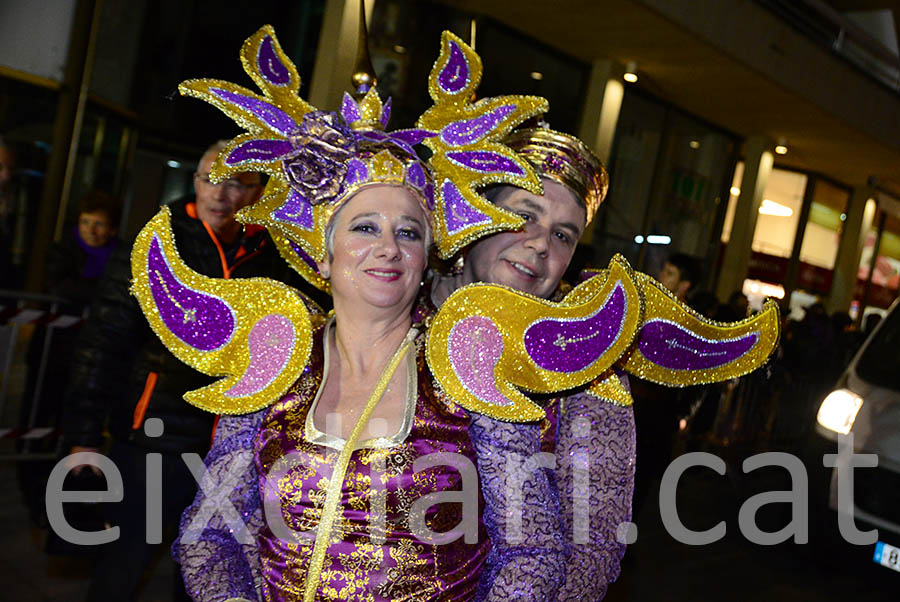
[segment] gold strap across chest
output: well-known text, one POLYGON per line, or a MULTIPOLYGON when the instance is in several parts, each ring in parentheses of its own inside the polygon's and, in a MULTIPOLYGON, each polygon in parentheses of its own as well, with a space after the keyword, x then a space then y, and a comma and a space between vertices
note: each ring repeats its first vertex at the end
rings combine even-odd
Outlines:
POLYGON ((346 441, 336 461, 329 483, 321 519, 317 529, 315 542, 308 570, 304 594, 304 602, 314 602, 315 596, 320 580, 325 557, 330 540, 341 496, 343 483, 351 456, 362 432, 382 396, 401 361, 408 351, 417 333, 416 329, 411 329, 404 341, 396 351, 381 376, 346 441))

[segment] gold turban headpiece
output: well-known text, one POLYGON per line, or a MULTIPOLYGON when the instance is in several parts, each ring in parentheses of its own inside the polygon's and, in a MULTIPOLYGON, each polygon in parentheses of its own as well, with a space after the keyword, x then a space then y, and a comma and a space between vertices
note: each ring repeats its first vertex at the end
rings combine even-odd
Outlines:
POLYGON ((609 184, 609 176, 602 163, 586 144, 573 136, 546 128, 539 127, 515 130, 502 141, 524 158, 543 176, 568 187, 584 202, 586 209, 586 223, 590 223, 607 193, 609 184))

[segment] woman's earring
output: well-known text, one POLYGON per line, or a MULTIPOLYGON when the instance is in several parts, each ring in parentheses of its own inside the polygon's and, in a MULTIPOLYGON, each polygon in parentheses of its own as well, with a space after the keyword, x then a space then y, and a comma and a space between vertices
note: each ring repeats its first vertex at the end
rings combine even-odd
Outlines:
POLYGON ((461 274, 464 269, 465 261, 464 254, 460 253, 450 270, 450 274, 455 275, 461 274))

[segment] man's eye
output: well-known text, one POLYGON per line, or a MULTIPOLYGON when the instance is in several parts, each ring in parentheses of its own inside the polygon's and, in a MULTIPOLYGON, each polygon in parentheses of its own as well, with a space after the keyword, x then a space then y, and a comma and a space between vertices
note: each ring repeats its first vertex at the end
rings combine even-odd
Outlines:
POLYGON ((562 232, 556 232, 555 236, 561 241, 565 243, 566 244, 571 244, 571 239, 566 233, 562 232))
POLYGON ((519 215, 521 217, 527 221, 533 221, 533 217, 530 213, 520 212, 519 215))

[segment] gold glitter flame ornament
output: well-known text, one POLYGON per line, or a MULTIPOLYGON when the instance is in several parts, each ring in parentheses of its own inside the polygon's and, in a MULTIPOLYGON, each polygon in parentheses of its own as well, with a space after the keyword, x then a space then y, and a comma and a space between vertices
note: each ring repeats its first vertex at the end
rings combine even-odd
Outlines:
POLYGON ((643 273, 633 271, 623 257, 616 255, 609 266, 570 291, 561 302, 555 303, 498 285, 479 284, 463 287, 450 296, 433 319, 428 341, 427 359, 434 375, 446 392, 464 408, 505 421, 524 422, 542 419, 544 410, 522 393, 558 393, 589 384, 589 392, 622 405, 631 405, 630 396, 610 369, 614 367, 660 384, 677 387, 724 381, 747 373, 761 366, 774 350, 780 333, 777 303, 767 303, 760 315, 730 324, 718 323, 702 317, 676 299, 661 284, 643 273))
POLYGON ((171 352, 183 362, 204 374, 225 377, 208 386, 186 393, 184 397, 192 405, 217 414, 240 414, 254 411, 269 405, 286 391, 306 364, 311 348, 311 317, 303 298, 294 288, 266 278, 222 279, 205 277, 190 269, 179 257, 171 230, 169 208, 163 208, 139 233, 132 250, 132 290, 153 330, 171 352))
POLYGON ((646 274, 635 272, 644 301, 644 320, 634 346, 619 364, 623 369, 643 379, 667 386, 681 387, 726 381, 749 373, 761 366, 776 348, 780 333, 780 313, 776 301, 767 301, 760 312, 753 316, 733 323, 722 323, 705 318, 680 301, 660 283, 646 274))
POLYGON ((627 262, 616 256, 607 270, 576 287, 558 304, 499 285, 480 284, 463 287, 450 296, 434 318, 429 332, 427 358, 433 373, 446 392, 458 403, 469 410, 512 422, 525 422, 542 419, 544 410, 519 391, 545 394, 568 390, 590 382, 605 372, 629 347, 641 321, 641 305, 639 291, 627 262))
POLYGON ((491 184, 509 184, 539 195, 543 194, 542 184, 531 165, 500 141, 517 125, 530 118, 548 112, 548 103, 544 98, 531 96, 504 96, 485 98, 472 103, 473 94, 479 86, 483 70, 480 57, 456 35, 446 30, 442 35, 441 52, 429 76, 428 89, 435 104, 417 120, 417 127, 440 133, 423 141, 433 154, 430 161, 435 174, 435 239, 439 255, 446 259, 477 239, 494 232, 521 228, 525 222, 520 216, 495 206, 477 192, 478 188, 491 184))

